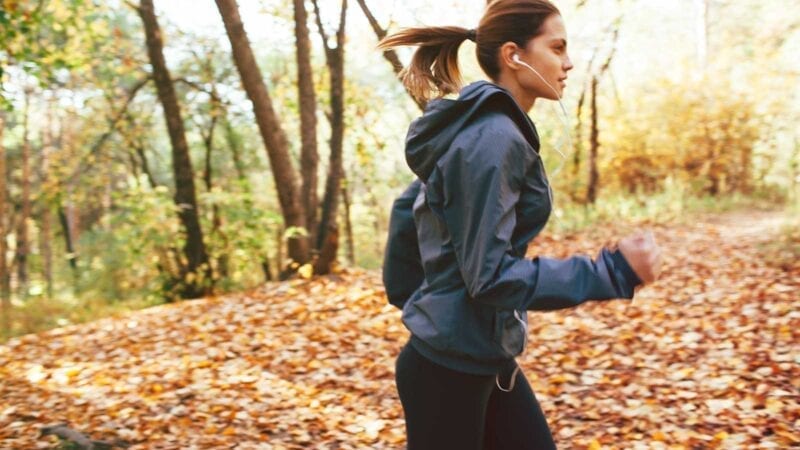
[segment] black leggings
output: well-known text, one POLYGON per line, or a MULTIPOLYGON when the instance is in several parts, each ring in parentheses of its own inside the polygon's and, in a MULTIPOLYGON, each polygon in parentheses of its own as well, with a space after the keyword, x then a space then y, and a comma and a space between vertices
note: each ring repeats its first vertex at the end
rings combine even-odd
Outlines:
MULTIPOLYGON (((498 389, 494 375, 475 375, 454 371, 434 363, 417 352, 410 343, 405 345, 396 362, 396 383, 405 415, 408 450, 466 450, 475 449, 552 450, 556 447, 543 413, 522 371, 517 372, 515 384, 511 392, 504 392, 498 389)), ((505 389, 508 385, 508 379, 501 382, 505 389)))

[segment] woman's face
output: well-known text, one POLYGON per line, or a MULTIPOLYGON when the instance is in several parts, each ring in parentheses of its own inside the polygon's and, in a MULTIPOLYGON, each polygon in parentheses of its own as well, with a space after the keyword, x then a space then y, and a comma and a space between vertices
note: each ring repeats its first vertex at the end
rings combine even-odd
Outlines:
POLYGON ((567 52, 567 38, 564 23, 560 15, 554 14, 545 20, 541 27, 540 34, 528 42, 525 48, 518 50, 521 61, 532 67, 541 77, 523 66, 521 70, 517 72, 517 79, 521 87, 535 98, 545 98, 553 100, 557 100, 563 96, 563 91, 566 86, 567 72, 573 68, 567 52))

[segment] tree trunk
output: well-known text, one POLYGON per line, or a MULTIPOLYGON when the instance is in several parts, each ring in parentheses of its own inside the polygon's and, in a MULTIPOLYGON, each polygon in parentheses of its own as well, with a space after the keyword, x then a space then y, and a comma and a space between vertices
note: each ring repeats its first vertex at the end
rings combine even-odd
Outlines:
POLYGON ((183 285, 180 294, 183 298, 199 297, 206 292, 205 285, 209 275, 208 260, 199 221, 194 182, 194 173, 191 162, 180 109, 169 72, 163 54, 163 43, 152 0, 141 0, 138 12, 144 24, 148 54, 153 70, 153 75, 157 89, 158 97, 162 105, 172 148, 172 162, 175 181, 175 195, 174 200, 179 209, 179 216, 186 233, 186 242, 183 249, 187 262, 183 275, 183 285))
POLYGON ((21 182, 22 188, 21 207, 21 215, 19 218, 16 239, 17 242, 15 260, 17 271, 17 286, 20 297, 24 298, 27 297, 28 281, 27 262, 27 258, 29 250, 28 233, 28 221, 31 216, 31 203, 30 199, 31 179, 30 154, 29 129, 29 112, 30 92, 26 90, 23 124, 22 165, 22 177, 21 182))
MULTIPOLYGON (((218 119, 222 113, 221 108, 217 99, 216 90, 214 86, 212 98, 211 119, 208 132, 203 134, 203 139, 205 150, 203 177, 207 193, 213 191, 213 171, 212 164, 213 144, 215 131, 218 119)), ((212 235, 219 236, 220 240, 223 244, 223 248, 227 248, 227 237, 222 230, 222 221, 218 204, 212 204, 212 235)), ((224 251, 222 251, 216 261, 216 271, 213 278, 215 280, 227 277, 228 273, 228 254, 224 251)))
POLYGON ((3 146, 3 136, 5 125, 5 113, 0 110, 0 313, 2 316, 2 331, 4 335, 9 335, 11 323, 10 316, 11 312, 10 291, 10 276, 6 256, 7 250, 6 239, 7 235, 6 196, 6 163, 5 150, 3 146))
MULTIPOLYGON (((248 97, 252 103, 257 124, 269 158, 283 216, 286 226, 306 229, 306 217, 298 184, 298 178, 290 157, 288 140, 275 111, 270 97, 243 26, 235 0, 216 0, 231 46, 233 58, 248 97)), ((300 264, 309 260, 309 246, 307 238, 293 232, 288 241, 289 257, 300 264)))
POLYGON ((136 143, 134 150, 135 150, 140 162, 142 171, 143 171, 147 178, 151 188, 155 189, 159 184, 155 179, 151 170, 149 167, 148 159, 147 159, 143 143, 141 141, 136 143))
POLYGON ((270 267, 269 259, 264 257, 261 261, 261 268, 264 275, 264 278, 265 282, 269 282, 273 280, 273 279, 270 267))
POLYGON ((308 18, 304 0, 294 0, 294 6, 298 90, 300 114, 301 154, 302 193, 304 206, 306 213, 306 224, 309 242, 316 242, 318 197, 317 192, 318 170, 317 128, 316 111, 316 98, 311 61, 311 46, 307 22, 308 18))
POLYGON ((315 264, 314 273, 321 274, 329 273, 332 265, 336 258, 338 247, 338 237, 337 214, 339 199, 341 192, 341 182, 343 169, 344 111, 344 73, 347 0, 342 0, 340 14, 339 27, 336 34, 337 48, 330 48, 326 34, 322 25, 320 13, 317 0, 312 0, 315 9, 318 27, 326 52, 326 60, 329 70, 330 81, 331 127, 329 168, 326 183, 316 247, 319 252, 319 256, 315 264))
POLYGON ((53 281, 52 258, 52 247, 50 242, 52 231, 52 220, 51 211, 48 204, 44 204, 41 211, 41 225, 39 246, 42 253, 43 265, 43 273, 46 284, 46 290, 48 299, 53 299, 53 281))
POLYGON ((593 76, 591 83, 590 99, 591 117, 590 151, 589 160, 589 178, 586 199, 587 203, 594 204, 596 200, 598 180, 599 176, 597 166, 597 159, 599 146, 598 131, 598 115, 596 98, 598 81, 597 77, 593 76))
MULTIPOLYGON (((357 0, 358 3, 369 22, 376 36, 379 41, 386 37, 387 33, 378 23, 371 11, 367 6, 364 0, 357 0)), ((394 49, 388 49, 383 52, 384 58, 390 63, 395 74, 399 76, 401 71, 403 70, 403 65, 394 49)), ((419 108, 424 111, 426 103, 415 98, 406 87, 406 91, 419 108)), ((493 0, 488 0, 487 4, 491 2, 493 0)))
POLYGON ((348 186, 349 188, 349 182, 345 174, 343 173, 342 191, 341 193, 344 206, 344 212, 343 210, 346 232, 347 254, 348 261, 351 266, 355 266, 355 259, 354 240, 351 216, 350 197, 348 186))
POLYGON ((236 133, 228 118, 224 118, 225 134, 225 139, 232 156, 233 161, 239 182, 243 183, 243 188, 249 194, 250 190, 244 163, 242 160, 241 150, 242 152, 241 137, 236 134, 236 133))
POLYGON ((76 288, 79 275, 77 264, 77 256, 73 241, 73 227, 69 217, 64 207, 60 203, 58 210, 59 221, 61 226, 65 242, 66 257, 69 263, 73 276, 74 288, 76 288))
MULTIPOLYGON (((52 246, 50 241, 52 232, 52 213, 50 207, 51 204, 48 197, 43 195, 41 203, 41 227, 39 245, 42 256, 43 268, 43 273, 46 284, 46 289, 48 300, 53 298, 52 246)), ((42 136, 42 140, 43 144, 41 154, 40 177, 42 185, 45 185, 49 177, 49 156, 54 144, 54 138, 52 129, 53 125, 54 107, 53 102, 50 102, 47 118, 47 127, 42 136)))

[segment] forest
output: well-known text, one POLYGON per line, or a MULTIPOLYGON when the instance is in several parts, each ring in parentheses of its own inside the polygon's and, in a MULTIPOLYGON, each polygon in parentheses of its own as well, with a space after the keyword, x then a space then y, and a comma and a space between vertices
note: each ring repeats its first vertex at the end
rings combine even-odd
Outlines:
MULTIPOLYGON (((100 448, 99 444, 149 448, 263 448, 403 448, 402 410, 393 388, 393 359, 407 338, 398 311, 387 304, 380 278, 392 202, 414 178, 403 156, 407 127, 425 108, 398 80, 414 49, 376 50, 381 38, 404 27, 430 25, 476 26, 487 3, 482 0, 214 0, 0 0, 0 362, 0 448, 100 448)), ((546 228, 527 255, 589 253, 635 229, 652 228, 665 251, 664 277, 629 304, 612 302, 541 315, 529 333, 534 346, 521 362, 550 420, 560 448, 788 448, 800 444, 800 358, 800 130, 800 11, 789 0, 560 0, 573 64, 563 102, 537 101, 530 115, 542 139, 541 154, 553 188, 554 209, 546 228)), ((475 60, 475 44, 465 41, 458 54, 466 83, 486 78, 475 60)))

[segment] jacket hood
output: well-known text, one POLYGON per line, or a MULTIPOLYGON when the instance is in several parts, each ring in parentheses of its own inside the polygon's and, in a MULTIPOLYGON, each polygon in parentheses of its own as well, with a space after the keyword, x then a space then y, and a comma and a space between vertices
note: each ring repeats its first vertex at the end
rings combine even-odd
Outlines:
POLYGON ((523 112, 508 91, 490 82, 478 81, 463 88, 457 100, 436 99, 429 102, 423 115, 412 122, 409 128, 406 139, 406 161, 413 172, 422 180, 427 180, 438 160, 449 148, 451 144, 462 130, 478 116, 490 110, 505 112, 515 122, 530 145, 538 152, 539 148, 539 139, 533 124, 525 112, 523 112))

